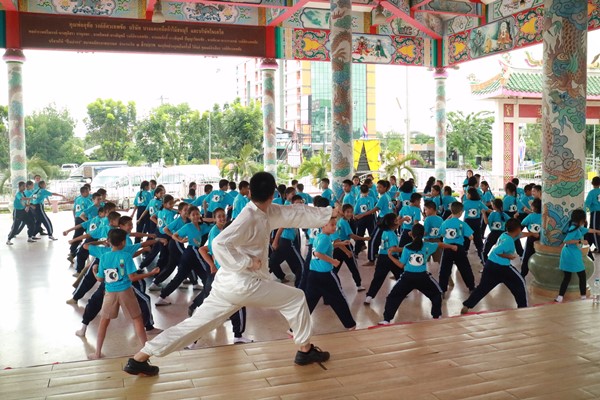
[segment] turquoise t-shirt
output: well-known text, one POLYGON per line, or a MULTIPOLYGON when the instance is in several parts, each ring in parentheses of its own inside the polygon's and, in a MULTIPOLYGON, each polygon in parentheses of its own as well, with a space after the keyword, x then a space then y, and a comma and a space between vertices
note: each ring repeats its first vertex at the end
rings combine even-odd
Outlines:
POLYGON ((309 194, 302 192, 297 192, 297 195, 301 196, 303 198, 304 202, 304 204, 311 204, 313 203, 312 196, 309 195, 309 194))
POLYGON ((203 203, 207 196, 206 193, 205 195, 197 196, 195 200, 190 204, 197 207, 200 209, 201 214, 203 214, 203 203))
MULTIPOLYGON (((399 245, 399 241, 398 237, 394 231, 388 230, 384 230, 381 237, 381 242, 379 247, 378 254, 388 255, 388 250, 393 247, 397 247, 399 245)), ((395 256, 398 253, 394 253, 395 256)))
POLYGON ((538 213, 531 213, 522 221, 521 225, 525 227, 527 227, 528 231, 532 233, 540 233, 542 224, 542 215, 538 213))
POLYGON ((458 200, 455 197, 448 195, 442 197, 442 205, 445 211, 450 211, 450 205, 458 200))
POLYGON ((26 201, 27 200, 23 200, 24 197, 27 197, 24 192, 17 192, 14 199, 13 206, 15 210, 23 210, 27 207, 25 205, 26 201))
POLYGON ((348 221, 342 218, 337 221, 336 227, 336 231, 338 239, 342 241, 350 240, 350 235, 354 234, 353 233, 353 232, 348 221))
POLYGON ((595 212, 600 211, 600 188, 595 188, 591 190, 590 190, 587 195, 585 201, 585 207, 591 212, 595 212))
POLYGON ((87 219, 89 220, 97 216, 98 216, 98 211, 99 207, 96 206, 92 204, 92 205, 84 209, 83 213, 85 213, 87 219))
POLYGON ((402 227, 403 230, 411 230, 414 225, 421 219, 421 210, 417 207, 411 205, 407 206, 403 206, 400 212, 400 217, 406 217, 411 218, 407 221, 403 222, 402 227))
POLYGON ((104 279, 106 292, 119 292, 124 291, 130 288, 132 284, 129 278, 129 274, 136 273, 137 269, 132 259, 132 255, 128 252, 122 250, 120 251, 112 251, 106 247, 107 251, 99 257, 98 277, 104 279))
POLYGON ((394 205, 388 193, 383 193, 377 202, 376 206, 379 210, 379 217, 381 218, 388 214, 393 213, 394 211, 394 205))
POLYGON ((333 192, 329 187, 322 192, 321 196, 329 200, 331 206, 333 206, 336 200, 335 196, 333 192))
POLYGON ((515 246, 515 242, 516 238, 511 237, 508 233, 503 233, 499 238, 495 246, 493 246, 488 256, 489 260, 497 264, 505 266, 510 266, 510 260, 506 258, 500 257, 497 255, 502 254, 514 254, 516 251, 515 246))
POLYGON ((214 212, 217 208, 221 208, 225 210, 227 206, 233 206, 233 200, 229 194, 223 191, 219 190, 213 190, 208 196, 206 200, 208 204, 207 212, 214 212))
POLYGON ((411 197, 413 193, 411 191, 410 193, 404 192, 400 192, 399 198, 401 203, 402 207, 409 206, 410 204, 410 197, 411 197))
POLYGON ((488 225, 491 231, 505 231, 505 227, 506 221, 510 220, 510 216, 503 212, 501 213, 497 211, 493 211, 488 217, 488 225))
POLYGON ((308 230, 308 245, 312 246, 314 243, 315 238, 321 233, 321 228, 313 228, 308 230))
POLYGON ((52 192, 49 191, 45 189, 38 189, 33 191, 31 204, 37 205, 42 204, 43 204, 46 199, 47 198, 51 196, 52 196, 52 192))
POLYGON ((469 225, 462 221, 457 218, 448 218, 442 225, 440 229, 443 238, 443 242, 447 244, 464 245, 464 238, 473 235, 473 230, 469 226, 469 225))
POLYGON ((481 196, 482 201, 487 205, 487 204, 492 202, 495 198, 495 197, 491 191, 489 190, 485 192, 483 192, 483 194, 481 196))
POLYGON ((103 225, 102 219, 98 216, 95 217, 90 219, 89 219, 81 224, 81 226, 88 234, 93 231, 97 229, 99 227, 103 225))
POLYGON ((188 222, 187 220, 180 217, 176 218, 167 225, 166 228, 168 228, 172 235, 173 234, 177 232, 188 222))
POLYGON ((365 213, 371 210, 375 207, 375 199, 374 199, 370 196, 360 196, 356 201, 356 203, 354 207, 354 214, 356 215, 365 213))
POLYGON ((249 202, 249 201, 248 197, 238 194, 236 198, 234 199, 233 206, 232 217, 233 219, 237 218, 243 209, 249 202))
POLYGON ((424 229, 425 233, 424 238, 427 239, 434 239, 441 238, 441 234, 440 229, 444 221, 441 217, 436 215, 434 216, 429 216, 425 218, 424 223, 424 229))
POLYGON ((134 200, 134 206, 139 207, 147 207, 149 203, 153 196, 151 192, 142 190, 140 190, 136 195, 135 199, 134 200))
POLYGON ((83 213, 85 209, 93 205, 93 203, 89 195, 87 197, 79 196, 75 199, 74 203, 74 207, 75 217, 80 217, 82 213, 83 213))
POLYGON ((289 240, 293 242, 296 238, 296 228, 284 228, 281 235, 281 238, 289 240))
POLYGON ((514 196, 510 195, 505 195, 503 199, 503 209, 508 213, 514 213, 518 211, 517 200, 514 196))
POLYGON ((202 230, 200 229, 201 225, 197 228, 193 223, 189 222, 184 225, 179 229, 176 232, 180 238, 187 238, 189 246, 199 247, 201 242, 202 234, 202 230))
POLYGON ((524 208, 526 207, 531 210, 531 200, 532 202, 534 198, 533 196, 529 196, 523 195, 518 198, 517 205, 517 209, 518 213, 524 213, 524 208))
MULTIPOLYGON (((560 270, 568 272, 579 272, 585 270, 583 262, 583 255, 578 244, 565 244, 561 251, 559 265, 560 270)), ((584 227, 579 227, 574 230, 574 226, 570 226, 562 243, 572 240, 583 240, 585 235, 588 231, 588 229, 584 227)))
POLYGON ((329 272, 333 270, 333 265, 330 263, 323 260, 317 258, 315 255, 316 252, 332 257, 333 255, 333 243, 332 238, 328 234, 321 233, 314 239, 313 248, 313 255, 310 264, 309 269, 318 272, 329 272))
POLYGON ((489 210, 487 206, 480 200, 470 200, 468 199, 463 202, 464 208, 464 215, 465 219, 481 219, 481 212, 489 210))
POLYGON ((351 193, 346 193, 343 198, 342 205, 349 204, 353 206, 355 206, 356 202, 356 199, 352 193, 350 192, 351 193))
POLYGON ((174 220, 176 215, 177 215, 177 212, 171 209, 161 209, 157 214, 157 226, 161 234, 164 234, 164 228, 174 220))
POLYGON ((89 234, 93 239, 98 240, 104 240, 108 238, 108 234, 110 230, 118 228, 119 227, 115 227, 108 225, 101 225, 96 228, 96 229, 89 232, 89 234))
POLYGON ((161 208, 163 203, 161 199, 153 198, 149 201, 147 208, 150 217, 158 215, 157 214, 161 208))
POLYGON ((215 266, 218 270, 220 267, 219 263, 217 261, 214 257, 214 255, 212 245, 214 238, 216 238, 222 231, 223 230, 219 229, 217 225, 214 225, 211 229, 209 233, 207 244, 208 249, 208 253, 212 256, 213 256, 213 261, 215 265, 215 266))
POLYGON ((438 248, 439 244, 432 242, 423 242, 423 247, 419 250, 410 250, 408 245, 404 247, 401 256, 400 261, 404 266, 404 270, 407 272, 418 273, 427 272, 427 261, 431 255, 435 253, 438 248))

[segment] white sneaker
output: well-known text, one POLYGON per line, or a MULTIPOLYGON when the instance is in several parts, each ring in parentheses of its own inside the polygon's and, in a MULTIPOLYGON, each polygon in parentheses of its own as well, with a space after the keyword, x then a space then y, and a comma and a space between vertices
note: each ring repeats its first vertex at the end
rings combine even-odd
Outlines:
POLYGON ((161 291, 162 289, 162 287, 154 283, 153 283, 149 286, 148 290, 151 291, 161 291))
POLYGON ((75 332, 75 335, 79 337, 85 337, 87 328, 87 326, 85 327, 83 327, 75 332))
POLYGON ((366 296, 365 301, 364 299, 364 304, 366 305, 370 305, 373 299, 371 296, 366 296))
POLYGON ((233 343, 236 344, 252 343, 253 341, 254 340, 241 336, 243 337, 235 337, 233 343))
POLYGON ((581 295, 581 300, 586 300, 587 298, 587 296, 583 295, 582 297, 581 295))
POLYGON ((357 286, 357 291, 359 292, 364 291, 367 289, 361 285, 359 286, 357 286))
POLYGON ((563 301, 563 296, 560 295, 556 297, 554 301, 558 303, 562 303, 563 301))
POLYGON ((6 243, 6 245, 13 245, 13 244, 9 239, 6 243))
POLYGON ((199 284, 195 284, 194 286, 193 284, 193 290, 203 290, 203 285, 199 284))
POLYGON ((49 239, 53 241, 59 240, 58 239, 52 236, 48 236, 49 239))
POLYGON ((383 320, 379 322, 378 321, 378 325, 380 325, 384 326, 392 324, 390 322, 390 321, 383 320))
POLYGON ((163 306, 170 305, 171 303, 171 302, 167 300, 160 297, 159 297, 155 304, 157 306, 163 306))
POLYGON ((34 238, 30 237, 29 237, 27 241, 29 243, 31 243, 35 242, 34 238))

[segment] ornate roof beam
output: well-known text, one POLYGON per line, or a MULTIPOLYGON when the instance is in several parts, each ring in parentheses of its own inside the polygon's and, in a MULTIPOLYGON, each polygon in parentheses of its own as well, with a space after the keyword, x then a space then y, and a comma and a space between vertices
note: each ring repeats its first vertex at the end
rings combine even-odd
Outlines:
POLYGON ((383 7, 399 18, 418 29, 427 35, 434 39, 442 39, 442 36, 437 33, 425 25, 415 19, 410 15, 406 13, 398 8, 393 4, 387 1, 382 1, 381 4, 383 7))
POLYGON ((271 21, 268 25, 269 26, 276 26, 280 24, 289 18, 296 12, 309 2, 311 0, 297 0, 295 4, 291 7, 287 8, 283 13, 271 21))

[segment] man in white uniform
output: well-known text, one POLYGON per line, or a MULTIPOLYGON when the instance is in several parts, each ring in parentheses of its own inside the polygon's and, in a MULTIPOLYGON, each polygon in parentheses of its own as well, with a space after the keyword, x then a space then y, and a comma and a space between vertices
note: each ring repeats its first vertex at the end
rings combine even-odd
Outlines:
POLYGON ((269 308, 278 310, 287 320, 294 334, 294 342, 300 346, 294 361, 299 365, 327 361, 331 355, 310 343, 312 331, 310 315, 304 294, 301 290, 274 281, 268 271, 268 250, 270 233, 279 228, 320 228, 339 213, 330 207, 319 208, 302 205, 282 206, 272 204, 276 184, 272 175, 261 171, 250 179, 251 201, 234 221, 215 238, 212 246, 215 259, 220 265, 209 295, 193 316, 166 330, 145 345, 124 367, 124 371, 130 374, 152 376, 158 374, 159 368, 148 363, 150 356, 164 356, 193 342, 224 323, 231 315, 244 306, 269 308))

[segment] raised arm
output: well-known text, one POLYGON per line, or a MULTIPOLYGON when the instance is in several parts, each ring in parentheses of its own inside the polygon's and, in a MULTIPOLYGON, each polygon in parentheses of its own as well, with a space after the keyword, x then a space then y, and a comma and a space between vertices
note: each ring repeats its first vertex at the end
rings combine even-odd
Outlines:
POLYGON ((324 226, 329 220, 329 219, 338 215, 338 210, 330 207, 314 207, 298 204, 290 206, 271 205, 268 210, 267 218, 272 229, 282 228, 319 228, 324 226))

